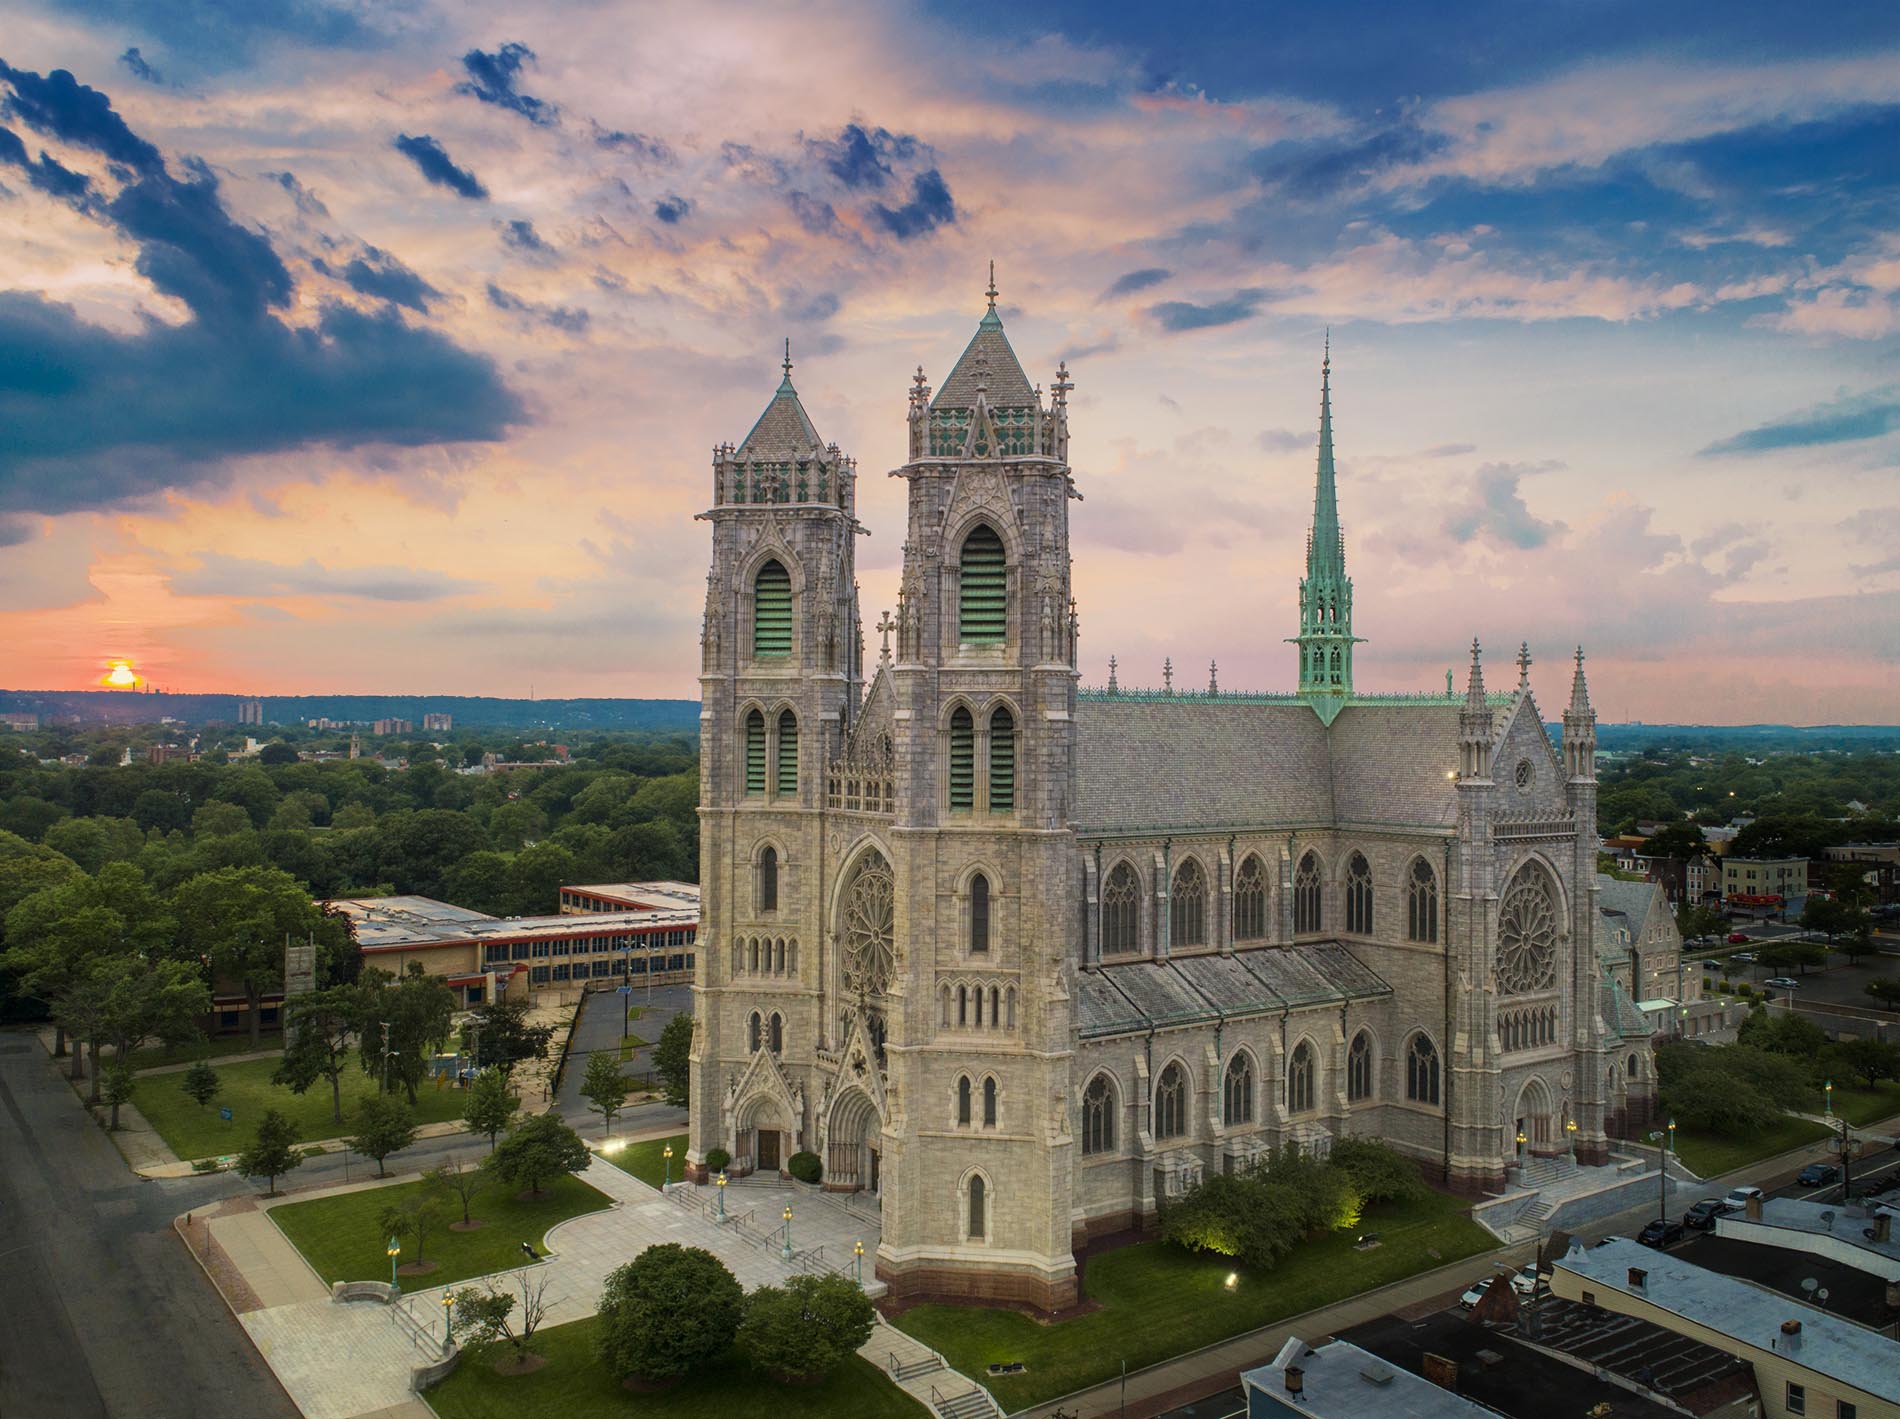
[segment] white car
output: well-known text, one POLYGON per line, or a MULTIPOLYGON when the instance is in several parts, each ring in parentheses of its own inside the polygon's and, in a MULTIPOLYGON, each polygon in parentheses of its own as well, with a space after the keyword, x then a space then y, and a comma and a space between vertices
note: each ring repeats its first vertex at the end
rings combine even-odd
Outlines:
POLYGON ((1762 1198, 1766 1195, 1760 1187, 1745 1185, 1732 1189, 1723 1200, 1725 1204, 1739 1211, 1745 1209, 1749 1200, 1762 1198))
POLYGON ((1539 1273, 1536 1263, 1524 1265, 1511 1279, 1512 1288, 1521 1296, 1527 1298, 1534 1294, 1539 1281, 1539 1273))
POLYGON ((1487 1275, 1474 1283, 1460 1298, 1460 1305, 1467 1310, 1475 1308, 1485 1296, 1496 1278, 1487 1275))

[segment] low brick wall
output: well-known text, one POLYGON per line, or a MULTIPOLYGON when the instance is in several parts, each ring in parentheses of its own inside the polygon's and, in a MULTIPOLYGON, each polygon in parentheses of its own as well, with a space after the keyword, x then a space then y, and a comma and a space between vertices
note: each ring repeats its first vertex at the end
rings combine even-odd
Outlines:
POLYGON ((369 1281, 333 1282, 331 1293, 332 1302, 348 1302, 370 1300, 386 1305, 392 1303, 399 1294, 387 1283, 369 1281))

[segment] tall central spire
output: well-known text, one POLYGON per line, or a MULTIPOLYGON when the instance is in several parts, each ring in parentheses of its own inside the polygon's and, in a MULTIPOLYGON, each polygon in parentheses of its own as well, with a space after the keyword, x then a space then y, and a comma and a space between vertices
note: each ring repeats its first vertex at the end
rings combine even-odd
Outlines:
POLYGON ((1330 392, 1330 336, 1328 332, 1322 368, 1322 394, 1313 522, 1308 538, 1306 573, 1300 584, 1300 628, 1293 642, 1299 646, 1299 690, 1329 724, 1352 694, 1352 655, 1355 642, 1351 621, 1352 583, 1345 571, 1344 543, 1338 516, 1330 392))

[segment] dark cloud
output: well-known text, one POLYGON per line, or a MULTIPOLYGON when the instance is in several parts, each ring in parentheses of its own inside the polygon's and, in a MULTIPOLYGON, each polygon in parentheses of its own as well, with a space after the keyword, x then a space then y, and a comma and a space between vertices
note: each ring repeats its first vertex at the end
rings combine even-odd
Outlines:
POLYGON ((1823 403, 1718 441, 1700 450, 1700 456, 1748 454, 1791 448, 1806 448, 1867 440, 1900 430, 1900 386, 1887 386, 1823 403))
POLYGON ((894 178, 894 164, 912 161, 920 153, 921 143, 912 135, 894 134, 883 128, 867 129, 859 123, 850 123, 843 128, 836 139, 810 141, 808 145, 826 169, 850 190, 880 190, 894 178))
POLYGON ((653 215, 659 220, 670 225, 677 225, 692 210, 692 203, 686 198, 670 194, 654 204, 653 215))
POLYGON ((831 203, 813 197, 802 191, 795 190, 787 194, 787 201, 795 217, 806 232, 813 235, 836 235, 842 230, 834 208, 831 203))
POLYGON ((840 298, 832 292, 820 292, 809 295, 800 292, 788 296, 781 306, 781 312, 787 319, 801 323, 821 323, 829 320, 836 315, 841 305, 840 298))
POLYGON ((504 244, 520 252, 540 256, 551 254, 554 248, 537 233, 531 220, 525 219, 513 219, 500 225, 501 236, 504 244))
POLYGON ((307 216, 328 218, 330 214, 324 204, 289 171, 263 174, 274 181, 290 195, 301 213, 307 216))
POLYGON ((573 335, 584 334, 590 323, 590 313, 582 308, 540 304, 528 301, 491 282, 486 287, 487 296, 491 305, 498 310, 523 316, 531 320, 573 335))
POLYGON ((886 229, 902 241, 927 234, 941 226, 956 223, 956 213, 952 195, 937 169, 932 168, 912 178, 910 201, 896 208, 877 203, 872 206, 871 213, 886 229))
POLYGON ((216 178, 200 161, 186 160, 191 179, 180 182, 161 168, 123 188, 106 207, 106 215, 141 245, 136 268, 161 291, 183 301, 199 319, 247 323, 288 304, 294 283, 264 232, 238 224, 223 208, 216 178))
POLYGON ((1075 363, 1090 357, 1116 353, 1120 347, 1118 336, 1112 333, 1103 333, 1098 339, 1086 344, 1070 347, 1060 352, 1059 358, 1062 362, 1075 363))
POLYGON ((559 118, 555 106, 520 91, 516 84, 524 64, 537 58, 524 43, 504 43, 493 55, 473 48, 462 57, 462 64, 470 78, 456 86, 456 91, 517 114, 539 126, 553 126, 559 118))
POLYGON ((144 174, 163 168, 158 148, 134 134, 112 107, 107 94, 77 82, 69 70, 55 70, 46 75, 15 69, 0 59, 0 76, 11 91, 0 112, 17 119, 38 131, 88 148, 144 174))
POLYGON ((431 602, 481 589, 481 583, 431 572, 391 566, 332 569, 310 558, 299 564, 285 564, 210 552, 200 554, 198 567, 173 573, 167 580, 171 591, 179 595, 255 598, 298 596, 337 597, 399 603, 431 602))
POLYGON ((593 126, 594 141, 599 146, 630 153, 639 158, 654 164, 671 164, 674 158, 672 151, 663 141, 635 132, 602 129, 596 122, 593 126))
POLYGON ((441 293, 395 256, 374 246, 366 246, 361 254, 339 269, 318 258, 311 264, 322 273, 344 282, 357 292, 420 312, 426 312, 430 301, 439 298, 441 293))
POLYGON ((31 160, 21 139, 9 129, 0 126, 0 166, 16 166, 24 172, 32 186, 57 198, 71 202, 81 198, 89 189, 90 181, 85 175, 68 169, 42 150, 37 161, 31 160))
POLYGON ((1147 315, 1165 331, 1182 332, 1222 326, 1241 322, 1253 316, 1268 293, 1263 288, 1243 288, 1224 300, 1203 304, 1180 301, 1158 303, 1148 308, 1147 315))
POLYGON ((1165 268, 1152 267, 1133 270, 1117 278, 1103 293, 1100 299, 1109 300, 1147 290, 1170 278, 1172 272, 1165 268))
POLYGON ((1526 475, 1552 471, 1562 466, 1550 462, 1535 464, 1492 463, 1481 466, 1473 476, 1464 506, 1448 515, 1443 530, 1456 541, 1469 542, 1482 534, 1514 548, 1531 549, 1541 547, 1564 528, 1562 523, 1541 521, 1531 513, 1520 492, 1520 481, 1526 475))
POLYGON ((1449 141, 1446 135, 1428 132, 1408 118, 1349 139, 1307 144, 1281 143, 1256 155, 1254 166, 1257 176, 1292 196, 1310 200, 1323 199, 1364 184, 1391 168, 1416 164, 1443 150, 1449 141))
POLYGON ((410 5, 364 7, 347 0, 57 0, 57 7, 104 21, 116 29, 159 42, 174 68, 182 66, 201 71, 218 71, 248 62, 260 49, 286 40, 344 48, 364 48, 387 40, 365 16, 380 10, 398 18, 410 5))
POLYGON ((429 182, 448 188, 469 200, 486 200, 489 193, 472 171, 457 166, 432 136, 401 134, 393 145, 412 161, 429 182))
POLYGON ((144 60, 138 47, 134 46, 125 50, 119 57, 119 62, 135 77, 143 81, 157 85, 164 85, 163 76, 154 68, 144 60))

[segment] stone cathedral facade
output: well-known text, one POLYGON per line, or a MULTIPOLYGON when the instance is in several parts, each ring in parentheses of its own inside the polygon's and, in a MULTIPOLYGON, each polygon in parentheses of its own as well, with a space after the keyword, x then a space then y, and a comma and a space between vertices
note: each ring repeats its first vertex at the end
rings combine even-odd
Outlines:
POLYGON ((1321 1151, 1350 1133, 1388 1139, 1454 1189, 1496 1189, 1525 1152, 1604 1161, 1610 1137, 1646 1116, 1653 1088, 1647 1029, 1596 948, 1594 720, 1579 652, 1557 742, 1545 731, 1522 650, 1510 690, 1488 692, 1474 641, 1465 689, 1396 697, 1355 692, 1352 593, 1335 500, 1329 363, 1323 371, 1315 506, 1296 631, 1298 690, 1276 695, 1177 690, 1079 689, 1068 507, 1082 493, 1068 460, 1069 375, 1059 367, 1046 395, 1023 374, 990 293, 989 310, 939 390, 919 370, 908 397, 908 514, 898 606, 876 625, 877 659, 868 669, 854 573, 856 465, 812 426, 789 375, 743 442, 716 447, 702 669, 702 891, 689 1164, 723 1148, 734 1171, 781 1168, 799 1150, 821 1157, 825 1186, 875 1196, 883 1223, 875 1270, 896 1295, 980 1296, 1057 1309, 1077 1299, 1074 1251, 1090 1239, 1150 1224, 1165 1198, 1285 1145, 1321 1151))

